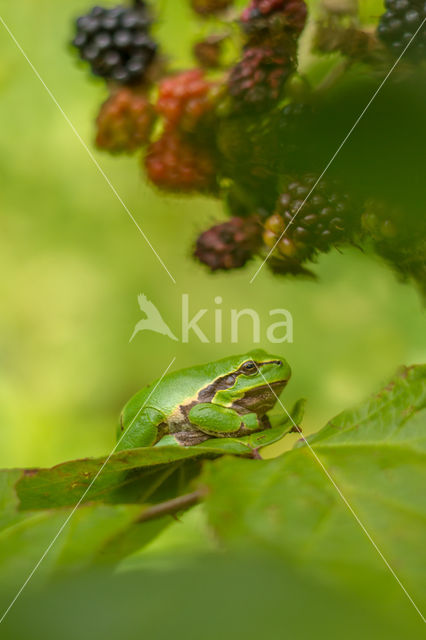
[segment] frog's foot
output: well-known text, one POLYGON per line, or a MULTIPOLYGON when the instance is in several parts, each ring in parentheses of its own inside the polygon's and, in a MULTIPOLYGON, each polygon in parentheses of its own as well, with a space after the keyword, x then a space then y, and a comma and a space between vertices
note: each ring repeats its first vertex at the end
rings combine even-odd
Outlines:
POLYGON ((290 429, 289 433, 298 433, 302 434, 302 428, 296 424, 295 423, 291 429, 290 429))
POLYGON ((209 439, 212 437, 198 430, 192 430, 181 430, 183 431, 172 433, 178 443, 183 446, 194 446, 202 443, 209 439))

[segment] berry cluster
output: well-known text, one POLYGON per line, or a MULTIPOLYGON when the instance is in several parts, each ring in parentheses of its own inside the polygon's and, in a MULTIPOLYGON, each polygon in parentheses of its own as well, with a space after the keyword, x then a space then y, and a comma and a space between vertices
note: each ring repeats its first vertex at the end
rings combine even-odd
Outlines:
POLYGON ((213 105, 209 98, 211 83, 206 80, 203 71, 198 68, 166 77, 160 84, 156 108, 158 114, 162 115, 164 120, 164 129, 161 137, 149 146, 145 160, 145 166, 148 178, 157 186, 165 190, 187 192, 200 191, 214 191, 216 173, 214 149, 198 137, 202 117, 212 111, 213 105))
POLYGON ((286 81, 295 68, 297 40, 306 22, 307 9, 304 0, 252 0, 241 16, 240 21, 246 40, 241 60, 233 68, 229 76, 228 85, 229 94, 234 98, 234 104, 237 111, 245 109, 259 111, 267 109, 280 98, 286 81))
MULTIPOLYGON (((212 271, 242 268, 252 256, 268 256, 268 265, 274 273, 308 274, 307 264, 334 247, 358 243, 369 244, 388 261, 396 264, 403 275, 426 280, 426 230, 421 231, 414 246, 411 238, 417 233, 407 224, 403 213, 377 209, 364 211, 361 200, 367 200, 376 187, 358 183, 350 174, 346 180, 357 190, 356 203, 337 182, 315 182, 330 155, 324 124, 330 116, 337 129, 346 117, 346 103, 331 116, 335 94, 332 89, 355 61, 381 74, 389 58, 384 45, 399 54, 421 25, 426 13, 424 0, 385 0, 386 10, 378 24, 366 28, 353 13, 353 3, 322 3, 310 44, 315 54, 337 52, 344 57, 323 79, 311 80, 318 74, 298 73, 299 42, 308 17, 305 0, 249 0, 239 16, 230 10, 233 0, 187 0, 198 17, 203 16, 203 39, 191 45, 196 67, 172 72, 165 57, 157 56, 157 45, 149 35, 153 17, 145 0, 133 0, 133 6, 95 7, 77 20, 74 42, 82 59, 90 63, 93 73, 108 80, 109 96, 102 105, 97 119, 96 146, 112 153, 133 152, 144 147, 142 159, 145 175, 158 189, 180 193, 201 193, 222 198, 230 219, 200 233, 193 254, 212 271), (213 16, 213 31, 208 30, 208 17, 213 16), (236 27, 239 31, 240 44, 236 51, 236 27)), ((405 74, 425 52, 426 28, 421 28, 406 54, 405 74)))
POLYGON ((132 8, 118 6, 110 9, 96 6, 86 15, 79 17, 76 21, 76 34, 73 40, 73 45, 77 48, 82 59, 89 63, 94 74, 124 85, 142 82, 145 75, 156 54, 157 46, 149 34, 151 19, 146 6, 144 2, 140 1, 132 8))
POLYGON ((407 50, 407 55, 413 57, 424 58, 426 53, 426 25, 416 34, 419 28, 426 17, 426 3, 422 0, 385 0, 387 11, 381 16, 377 30, 377 34, 382 41, 397 54, 400 54, 413 38, 415 34, 417 35, 407 50))

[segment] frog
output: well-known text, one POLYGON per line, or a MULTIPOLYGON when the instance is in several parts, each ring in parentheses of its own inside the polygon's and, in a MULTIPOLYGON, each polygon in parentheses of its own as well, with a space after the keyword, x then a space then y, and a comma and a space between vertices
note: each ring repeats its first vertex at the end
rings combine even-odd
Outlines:
POLYGON ((116 451, 155 446, 171 436, 177 444, 184 447, 195 446, 213 438, 235 438, 271 428, 268 412, 273 408, 291 376, 291 369, 286 360, 280 356, 272 355, 260 349, 255 349, 243 354, 230 356, 211 362, 170 373, 140 390, 125 405, 120 415, 116 451))

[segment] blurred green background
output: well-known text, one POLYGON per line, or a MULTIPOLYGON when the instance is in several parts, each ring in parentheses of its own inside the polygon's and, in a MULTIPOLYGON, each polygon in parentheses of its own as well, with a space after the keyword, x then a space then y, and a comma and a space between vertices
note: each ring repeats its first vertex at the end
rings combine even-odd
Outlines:
MULTIPOLYGON (((326 420, 384 384, 398 366, 425 360, 424 317, 421 299, 412 287, 399 283, 387 266, 355 249, 322 257, 317 267, 319 282, 282 279, 264 269, 253 284, 248 283, 258 265, 254 263, 240 272, 212 276, 190 259, 190 248, 199 231, 224 217, 221 203, 205 198, 164 196, 144 182, 138 157, 111 157, 93 150, 93 121, 106 93, 103 84, 91 80, 68 52, 72 18, 88 8, 87 0, 71 0, 65 4, 47 0, 0 1, 1 15, 143 229, 177 281, 172 283, 5 29, 0 25, 0 106, 2 129, 0 140, 1 209, 0 418, 0 463, 1 467, 51 465, 66 459, 103 454, 113 447, 116 421, 124 401, 139 388, 161 374, 174 356, 176 369, 249 349, 252 345, 249 322, 240 333, 240 344, 233 345, 225 328, 223 344, 203 344, 194 336, 187 345, 156 334, 142 332, 129 344, 132 329, 141 316, 136 295, 142 291, 156 304, 171 327, 179 334, 181 294, 189 293, 191 310, 210 309, 199 325, 212 339, 214 298, 221 295, 225 318, 231 308, 253 307, 267 327, 269 309, 285 307, 294 319, 294 343, 275 347, 292 363, 293 379, 282 399, 288 404, 301 396, 309 399, 305 424, 307 432, 320 428, 326 420)), ((187 1, 165 0, 156 4, 161 18, 157 35, 177 67, 189 64, 189 45, 203 29, 190 16, 187 1)), ((262 347, 270 348, 263 335, 262 347)))

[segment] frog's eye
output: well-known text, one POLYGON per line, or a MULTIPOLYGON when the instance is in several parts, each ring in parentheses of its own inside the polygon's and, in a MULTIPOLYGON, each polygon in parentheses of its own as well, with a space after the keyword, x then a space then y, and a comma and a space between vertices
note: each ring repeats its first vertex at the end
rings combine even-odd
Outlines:
POLYGON ((241 370, 244 374, 248 375, 252 375, 256 373, 257 371, 257 365, 252 361, 247 361, 241 366, 241 370))

